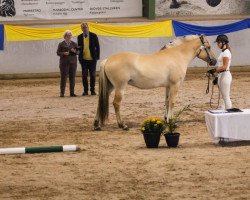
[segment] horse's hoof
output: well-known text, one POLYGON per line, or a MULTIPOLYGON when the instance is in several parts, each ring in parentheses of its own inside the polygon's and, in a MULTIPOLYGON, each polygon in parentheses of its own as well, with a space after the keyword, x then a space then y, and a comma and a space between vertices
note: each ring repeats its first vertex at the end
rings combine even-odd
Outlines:
POLYGON ((101 127, 99 125, 98 127, 94 127, 94 129, 92 130, 97 131, 101 131, 101 127))
POLYGON ((124 125, 122 129, 126 131, 130 130, 128 129, 130 128, 126 125, 124 125))
POLYGON ((95 120, 93 125, 94 127, 98 127, 99 125, 99 121, 97 120, 95 120))
POLYGON ((121 128, 124 130, 129 130, 128 126, 124 124, 120 124, 118 125, 120 129, 121 128))

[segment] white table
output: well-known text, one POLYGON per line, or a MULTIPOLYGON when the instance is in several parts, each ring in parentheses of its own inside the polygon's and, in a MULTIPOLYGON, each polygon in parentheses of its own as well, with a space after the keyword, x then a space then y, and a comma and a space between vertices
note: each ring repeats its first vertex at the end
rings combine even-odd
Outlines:
POLYGON ((225 112, 227 111, 219 110, 214 112, 216 113, 212 113, 208 111, 205 112, 205 119, 207 127, 209 133, 212 137, 215 142, 219 142, 221 140, 226 141, 224 142, 231 141, 250 140, 250 109, 240 109, 244 112, 226 113, 225 112))

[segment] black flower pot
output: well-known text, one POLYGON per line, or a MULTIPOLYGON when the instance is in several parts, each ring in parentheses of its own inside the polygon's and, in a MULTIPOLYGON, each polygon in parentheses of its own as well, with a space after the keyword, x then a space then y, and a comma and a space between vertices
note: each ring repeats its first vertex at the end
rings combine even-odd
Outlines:
POLYGON ((168 133, 164 135, 165 137, 166 142, 169 148, 170 147, 177 147, 179 142, 180 133, 176 133, 170 134, 168 133))
POLYGON ((159 133, 145 133, 143 134, 145 143, 146 143, 146 147, 149 148, 158 148, 159 142, 160 142, 160 138, 161 134, 159 133))

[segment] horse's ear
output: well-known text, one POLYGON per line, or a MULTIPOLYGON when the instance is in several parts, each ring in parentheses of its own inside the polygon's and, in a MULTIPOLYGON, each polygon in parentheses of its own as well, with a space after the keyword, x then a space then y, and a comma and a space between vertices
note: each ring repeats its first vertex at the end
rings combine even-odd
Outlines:
POLYGON ((204 39, 205 35, 203 34, 202 33, 199 37, 202 43, 203 45, 204 43, 204 39))

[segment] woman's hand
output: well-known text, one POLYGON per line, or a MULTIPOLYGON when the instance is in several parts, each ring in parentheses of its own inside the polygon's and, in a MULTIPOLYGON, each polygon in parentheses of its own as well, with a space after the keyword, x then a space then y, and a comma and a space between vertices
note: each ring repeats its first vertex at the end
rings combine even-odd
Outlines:
POLYGON ((63 55, 68 56, 69 54, 69 52, 64 52, 63 55))
POLYGON ((212 74, 212 75, 216 72, 216 68, 214 68, 207 71, 208 74, 212 74))
POLYGON ((76 49, 74 48, 73 47, 70 51, 74 53, 76 53, 76 49))

